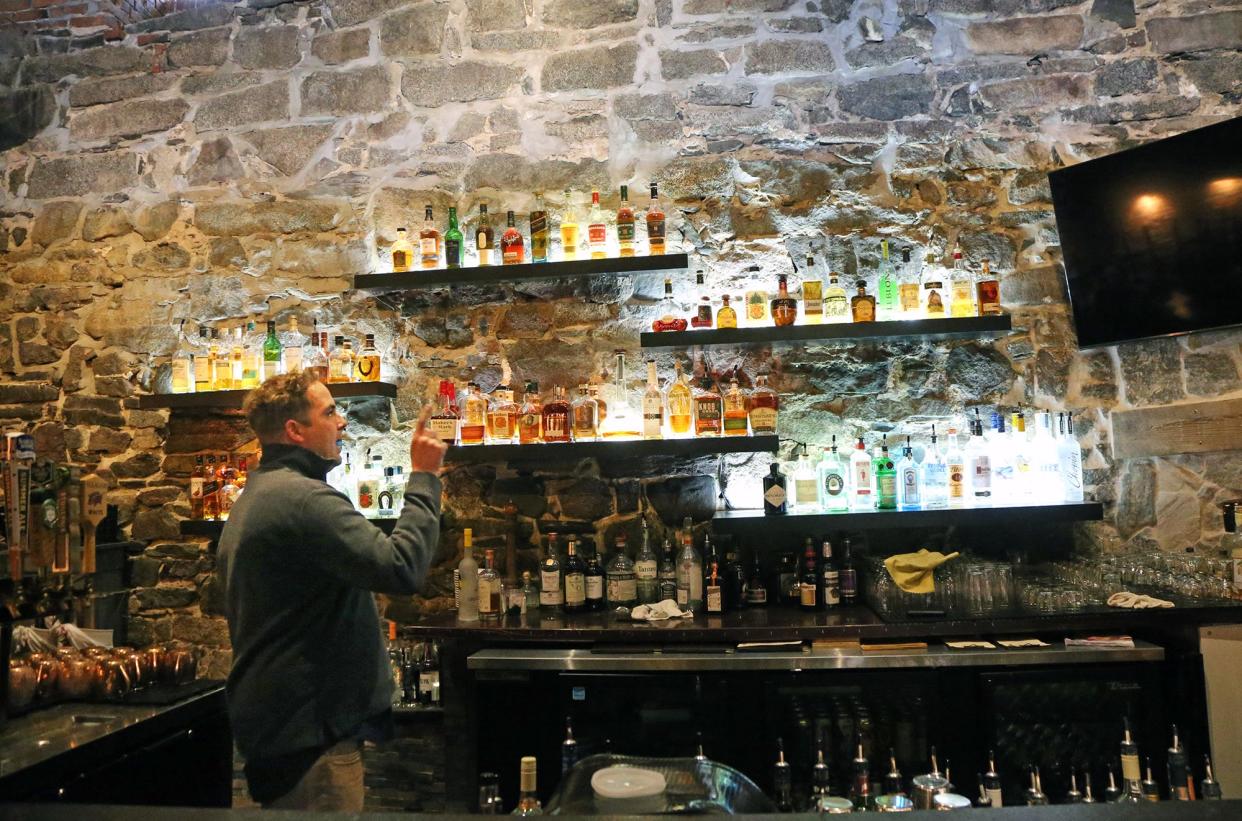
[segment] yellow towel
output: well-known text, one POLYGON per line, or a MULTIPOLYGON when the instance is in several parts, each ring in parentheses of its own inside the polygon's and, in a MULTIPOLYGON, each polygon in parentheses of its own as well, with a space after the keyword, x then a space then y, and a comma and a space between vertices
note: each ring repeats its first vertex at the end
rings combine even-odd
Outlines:
POLYGON ((947 555, 922 549, 915 553, 894 555, 886 559, 884 564, 890 576, 902 591, 913 593, 926 594, 934 592, 933 571, 943 563, 958 556, 958 551, 947 555))

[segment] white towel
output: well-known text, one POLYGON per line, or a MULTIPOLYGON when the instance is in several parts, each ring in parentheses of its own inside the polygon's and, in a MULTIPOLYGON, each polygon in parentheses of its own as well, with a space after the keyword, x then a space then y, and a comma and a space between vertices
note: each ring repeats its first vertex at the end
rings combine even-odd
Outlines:
POLYGON ((633 620, 653 622, 667 620, 671 618, 680 618, 693 615, 691 612, 682 611, 674 600, 666 599, 658 603, 639 605, 631 609, 630 614, 633 620))

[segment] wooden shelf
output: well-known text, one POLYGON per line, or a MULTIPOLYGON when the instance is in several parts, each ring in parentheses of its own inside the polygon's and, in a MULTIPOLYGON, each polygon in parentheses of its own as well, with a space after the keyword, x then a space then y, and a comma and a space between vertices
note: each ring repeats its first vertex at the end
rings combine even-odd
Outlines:
POLYGON ((776 435, 646 440, 622 440, 529 445, 505 444, 449 447, 445 462, 462 464, 501 461, 541 460, 575 460, 585 458, 612 459, 663 456, 695 457, 726 453, 777 453, 779 440, 776 435))
POLYGON ((649 256, 641 256, 594 259, 589 258, 554 262, 465 267, 449 269, 419 269, 407 272, 355 275, 354 288, 377 290, 405 290, 446 287, 455 285, 496 283, 513 281, 573 278, 614 274, 655 273, 669 271, 685 271, 688 266, 688 256, 683 253, 649 256))
POLYGON ((869 339, 931 339, 976 338, 1001 335, 1013 329, 1009 315, 980 317, 904 320, 856 323, 838 323, 722 329, 712 329, 660 332, 645 332, 641 334, 641 348, 666 348, 711 345, 739 345, 869 339))
MULTIPOLYGON (((175 409, 234 409, 241 408, 250 389, 178 394, 150 394, 136 397, 137 402, 131 406, 140 409, 170 408, 175 409)), ((391 383, 377 382, 354 382, 350 383, 326 383, 330 393, 337 399, 380 397, 395 398, 397 394, 397 386, 391 383)))
MULTIPOLYGON (((204 520, 186 519, 180 521, 180 532, 182 536, 193 536, 208 537, 214 540, 218 539, 226 522, 214 520, 204 520)), ((397 519, 393 518, 371 519, 374 524, 386 533, 392 533, 397 519)))
POLYGON ((713 519, 713 527, 724 532, 784 531, 809 532, 840 529, 853 530, 893 529, 925 527, 970 526, 994 527, 1007 525, 1099 520, 1103 518, 1102 504, 1094 501, 1075 503, 912 510, 895 510, 805 514, 765 515, 762 509, 752 509, 718 512, 713 519))

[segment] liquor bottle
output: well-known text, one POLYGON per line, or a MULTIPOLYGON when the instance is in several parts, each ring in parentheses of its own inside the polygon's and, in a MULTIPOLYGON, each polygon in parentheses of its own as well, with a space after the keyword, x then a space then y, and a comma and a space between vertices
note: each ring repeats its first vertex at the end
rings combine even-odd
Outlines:
POLYGON ((440 266, 443 258, 443 244, 442 237, 435 224, 432 204, 426 204, 424 222, 419 234, 421 267, 425 269, 432 269, 440 266))
POLYGON ((780 472, 779 463, 773 462, 770 467, 770 473, 763 478, 763 485, 764 511, 765 515, 782 515, 787 513, 787 504, 786 481, 784 474, 780 472))
POLYGON ((902 281, 899 287, 899 305, 902 318, 909 319, 917 318, 920 313, 920 283, 918 277, 912 270, 910 249, 907 247, 902 250, 902 281))
POLYGON ((786 760, 783 745, 783 739, 778 737, 777 742, 778 757, 773 770, 773 784, 774 794, 773 799, 777 806, 778 811, 784 813, 792 812, 794 808, 792 794, 792 774, 790 765, 786 760))
POLYGON ((1078 786, 1077 774, 1072 771, 1070 773, 1070 789, 1067 791, 1064 804, 1079 804, 1084 803, 1084 797, 1078 786))
POLYGON ((503 595, 503 584, 499 574, 494 568, 495 554, 494 549, 485 549, 485 565, 478 575, 479 615, 482 621, 498 621, 503 615, 502 599, 503 595))
POLYGON ((952 270, 950 274, 950 315, 954 317, 969 317, 977 315, 974 299, 975 293, 973 278, 966 266, 962 257, 960 246, 954 248, 953 257, 954 261, 952 270))
POLYGON ((290 315, 287 329, 279 337, 279 341, 282 347, 282 373, 293 373, 303 369, 303 348, 306 341, 300 332, 296 317, 290 315))
POLYGON ((478 260, 478 265, 483 266, 493 264, 494 232, 488 212, 488 206, 482 202, 479 207, 479 215, 475 233, 475 241, 478 260))
POLYGON ((684 437, 690 433, 693 416, 694 403, 693 394, 682 369, 680 362, 675 362, 675 376, 667 391, 666 402, 669 418, 669 428, 672 435, 676 437, 684 437))
POLYGON ((352 346, 352 341, 348 338, 343 338, 341 346, 340 360, 341 362, 341 375, 343 378, 338 381, 350 382, 355 381, 356 365, 356 355, 352 346))
POLYGON ((800 609, 809 612, 817 611, 820 607, 820 591, 821 581, 816 562, 815 550, 812 538, 806 537, 802 568, 799 581, 800 599, 800 609))
POLYGON ((380 380, 380 355, 375 346, 375 339, 374 334, 366 334, 364 338, 364 346, 357 354, 355 362, 355 381, 364 382, 376 382, 380 380))
POLYGON ((852 777, 848 797, 856 812, 868 812, 874 810, 874 796, 871 788, 869 763, 865 755, 861 736, 858 737, 856 745, 856 755, 852 762, 852 777))
POLYGON ((1122 789, 1117 786, 1114 771, 1111 765, 1107 768, 1108 776, 1108 785, 1104 792, 1104 803, 1117 803, 1123 795, 1122 789))
POLYGON ((585 573, 586 599, 587 610, 595 612, 605 610, 605 575, 599 560, 598 550, 593 543, 591 552, 587 560, 585 573))
POLYGON ((676 315, 671 279, 666 278, 664 284, 664 295, 661 301, 662 315, 651 323, 654 332, 677 331, 684 331, 688 326, 687 320, 676 315))
POLYGON ((660 201, 656 182, 651 182, 650 187, 650 201, 645 218, 648 241, 648 253, 653 256, 666 254, 666 215, 660 201))
POLYGON ((604 385, 608 377, 606 369, 602 374, 593 376, 588 384, 588 394, 597 402, 597 408, 598 424, 601 425, 607 419, 607 401, 603 393, 604 385))
POLYGON ((578 386, 578 394, 571 406, 572 426, 572 436, 575 441, 595 441, 598 433, 598 403, 588 395, 587 384, 582 384, 578 386))
POLYGON ((203 499, 203 518, 209 520, 220 520, 220 507, 219 492, 220 484, 215 455, 208 454, 204 474, 202 495, 203 499))
MULTIPOLYGON (((906 794, 903 776, 898 767, 893 749, 890 747, 890 768, 884 777, 882 785, 884 795, 899 795, 903 796, 906 794)), ((982 776, 980 780, 982 784, 982 776)))
POLYGON ((606 416, 601 414, 599 428, 601 437, 605 439, 637 439, 642 437, 643 426, 642 422, 641 403, 636 407, 629 391, 624 349, 615 349, 614 354, 614 369, 612 386, 608 393, 608 412, 606 416))
POLYGON ((219 499, 219 518, 223 521, 227 521, 233 505, 240 494, 241 489, 236 482, 237 472, 232 464, 230 455, 222 456, 223 461, 219 472, 220 478, 220 486, 218 491, 219 499))
MULTIPOLYGON (((746 322, 747 327, 757 327, 766 325, 768 318, 768 297, 765 291, 758 289, 752 289, 745 293, 744 305, 746 322)), ((758 264, 747 267, 747 272, 752 281, 758 278, 761 268, 758 264)))
POLYGON ((703 366, 703 375, 699 382, 699 390, 694 394, 695 426, 695 436, 700 437, 715 437, 721 435, 723 424, 723 403, 720 395, 716 388, 711 374, 705 362, 701 359, 703 366))
POLYGON ((825 512, 838 512, 848 509, 849 497, 847 491, 847 466, 838 451, 834 434, 831 446, 823 449, 822 459, 817 467, 817 484, 819 507, 825 512))
POLYGON ((264 344, 265 336, 258 331, 256 323, 252 320, 247 322, 245 335, 243 343, 243 366, 242 387, 247 388, 257 387, 263 378, 264 364, 264 344))
POLYGON ((716 317, 716 327, 720 329, 738 328, 736 310, 730 305, 730 296, 727 294, 721 294, 721 307, 717 310, 716 317))
POLYGON ((191 373, 193 392, 205 392, 212 389, 211 381, 212 373, 211 341, 208 329, 200 325, 196 351, 193 357, 193 365, 191 373))
POLYGON ((988 771, 982 775, 982 786, 992 808, 1001 808, 1003 804, 1002 786, 1001 779, 996 769, 994 752, 989 749, 988 758, 988 771))
POLYGON ((775 570, 771 594, 775 602, 793 607, 798 607, 800 598, 798 563, 795 555, 791 552, 781 554, 775 570))
POLYGON ((1043 793, 1040 775, 1038 767, 1032 767, 1029 776, 1029 786, 1025 793, 1025 806, 1042 806, 1050 804, 1047 796, 1043 793))
POLYGON ((628 201, 628 186, 620 185, 620 204, 616 213, 617 237, 620 257, 635 256, 635 214, 628 201))
POLYGON ((1016 499, 1022 503, 1030 503, 1036 497, 1035 461, 1031 452, 1026 430, 1025 413, 1020 408, 1011 414, 1009 439, 1014 465, 1014 491, 1016 499))
POLYGON ((556 549, 557 533, 549 532, 546 552, 539 569, 540 577, 540 591, 539 602, 541 608, 559 609, 564 602, 561 565, 556 549))
POLYGON ((896 466, 897 480, 898 508, 905 510, 917 509, 922 503, 922 487, 918 463, 914 460, 910 436, 907 436, 907 441, 902 450, 902 456, 896 466))
POLYGON ((1189 768, 1187 754, 1180 744, 1177 727, 1173 724, 1172 731, 1172 744, 1166 753, 1167 768, 1170 800, 1179 801, 1190 801, 1193 791, 1193 781, 1189 768))
POLYGON ((449 206, 448 211, 448 227, 444 234, 444 254, 447 268, 459 268, 463 263, 464 241, 463 235, 459 227, 456 208, 449 206))
POLYGON ((983 424, 976 407, 974 419, 970 421, 970 434, 965 453, 967 477, 969 484, 967 492, 970 499, 975 506, 992 505, 992 467, 990 449, 983 433, 983 424))
POLYGON ((851 300, 851 314, 853 322, 870 322, 876 319, 876 298, 866 293, 866 280, 860 280, 856 283, 857 293, 851 300))
POLYGON ((769 302, 774 325, 779 327, 790 326, 796 323, 798 312, 798 304, 796 299, 790 296, 788 289, 787 275, 782 274, 778 276, 778 294, 769 302))
POLYGON ((506 213, 506 229, 501 236, 501 253, 503 265, 524 264, 524 243, 522 235, 515 225, 515 213, 511 210, 506 213))
POLYGON ((677 598, 677 565, 671 541, 665 537, 662 548, 662 554, 658 572, 658 594, 657 601, 673 600, 675 602, 677 598))
POLYGON ((328 356, 328 375, 327 382, 332 383, 336 383, 348 381, 343 374, 344 365, 343 354, 344 350, 343 346, 344 336, 336 336, 334 339, 334 345, 328 356))
POLYGON ((880 456, 874 460, 874 472, 876 487, 876 508, 883 510, 892 510, 897 508, 897 472, 890 456, 885 434, 882 443, 880 456))
POLYGON ((922 314, 927 318, 943 318, 945 314, 945 293, 944 272, 942 268, 936 264, 934 254, 928 253, 926 257, 921 279, 921 302, 922 314))
POLYGON ((567 613, 583 612, 586 608, 586 593, 585 564, 577 555, 577 547, 576 542, 571 536, 567 545, 567 554, 564 566, 564 593, 563 610, 567 613))
POLYGON ((863 437, 859 436, 854 450, 850 457, 850 509, 855 510, 869 510, 875 508, 874 477, 872 459, 867 453, 863 437))
POLYGON ((221 348, 218 329, 212 329, 209 353, 210 390, 227 390, 232 387, 231 364, 228 353, 221 348))
POLYGON ((978 316, 999 315, 1003 313, 1000 300, 999 280, 990 272, 990 261, 985 257, 981 262, 981 271, 975 287, 977 298, 978 316))
POLYGON ((816 468, 810 461, 805 444, 793 471, 793 513, 812 513, 819 512, 819 481, 816 468))
POLYGON ((542 442, 542 407, 538 392, 538 382, 528 381, 525 386, 522 405, 519 411, 517 419, 517 431, 520 444, 533 444, 542 442))
POLYGON ((186 348, 186 339, 184 335, 184 328, 185 320, 181 320, 177 336, 177 345, 170 359, 170 388, 172 393, 188 393, 193 391, 194 383, 193 373, 194 369, 193 357, 186 348))
POLYGON ((561 746, 561 774, 563 778, 568 771, 576 764, 579 758, 579 752, 578 745, 574 736, 571 718, 566 715, 565 724, 565 736, 561 746))
POLYGON ((658 558, 650 543, 650 536, 648 524, 645 517, 642 521, 642 527, 640 547, 634 561, 634 571, 636 580, 637 602, 641 604, 650 604, 659 601, 658 558))
POLYGON ((469 382, 467 386, 467 393, 462 403, 459 436, 459 444, 464 446, 484 444, 487 424, 487 400, 480 392, 479 386, 474 382, 469 382))
POLYGON ((735 373, 723 398, 723 431, 726 436, 745 436, 749 433, 747 399, 747 395, 741 390, 735 373))
POLYGON ((676 602, 683 611, 698 612, 702 606, 703 564, 700 556, 694 545, 691 528, 684 528, 682 539, 682 548, 677 560, 676 573, 677 595, 676 602))
POLYGON ((828 285, 824 292, 824 321, 829 323, 849 321, 849 309, 846 291, 839 285, 839 278, 837 272, 830 272, 828 285))
POLYGON ((303 353, 303 369, 309 374, 321 382, 327 382, 329 362, 327 350, 326 333, 314 332, 311 336, 310 341, 303 353))
POLYGON ((521 580, 520 603, 520 614, 523 615, 537 613, 539 608, 539 592, 538 587, 534 582, 530 571, 523 571, 521 580))
POLYGON ((446 444, 453 445, 458 442, 458 430, 459 416, 454 407, 454 388, 451 380, 441 380, 439 387, 439 395, 440 407, 429 419, 428 430, 446 444))
POLYGON ((812 255, 808 254, 801 284, 804 317, 807 324, 819 324, 823 323, 824 309, 822 289, 823 283, 815 274, 814 259, 812 255))
POLYGON ((562 257, 566 260, 576 259, 580 239, 579 224, 575 205, 571 191, 567 190, 564 193, 565 205, 561 220, 560 229, 562 244, 562 257))
POLYGON ((777 420, 779 409, 779 394, 767 385, 767 375, 759 374, 756 379, 756 386, 749 392, 746 399, 751 435, 775 435, 777 430, 777 420))
POLYGON ((842 604, 851 606, 857 603, 858 591, 858 579, 857 570, 852 557, 850 540, 847 538, 843 540, 843 554, 839 570, 841 598, 842 604))
POLYGON ((470 622, 478 621, 480 600, 479 593, 479 568, 473 552, 472 529, 466 528, 463 532, 463 557, 459 563, 456 581, 457 591, 457 621, 470 622))
POLYGON ((722 568, 723 607, 725 612, 737 609, 743 609, 747 607, 746 596, 747 571, 741 562, 737 550, 731 543, 725 554, 725 562, 722 568))
POLYGON ((819 601, 821 609, 830 609, 839 606, 841 600, 840 591, 840 572, 833 557, 833 548, 830 540, 826 538, 822 540, 818 566, 820 594, 819 592, 819 601))
POLYGON ((758 551, 752 551, 751 558, 751 563, 746 573, 745 587, 743 594, 747 607, 759 607, 766 606, 769 601, 768 589, 762 569, 758 551))
POLYGON ((234 330, 228 355, 229 369, 229 387, 236 389, 243 388, 243 360, 244 354, 243 327, 239 324, 234 330))
POLYGON ((516 816, 522 816, 543 815, 543 810, 536 791, 537 761, 534 756, 525 756, 520 759, 520 790, 518 803, 512 813, 516 816))
POLYGON ((948 504, 952 507, 964 507, 970 500, 968 493, 969 479, 966 470, 966 459, 960 447, 959 438, 955 424, 951 421, 947 428, 947 447, 945 457, 948 481, 948 504))
POLYGON ((637 581, 634 563, 628 555, 625 536, 617 536, 615 542, 615 552, 606 569, 606 595, 609 608, 625 607, 632 608, 637 605, 637 581))
POLYGON ((487 407, 487 442, 494 444, 507 444, 512 443, 516 430, 518 410, 513 401, 513 394, 511 388, 507 385, 503 385, 496 388, 487 407))
POLYGON ((1084 786, 1084 794, 1082 799, 1082 803, 1087 804, 1092 804, 1096 803, 1092 790, 1090 771, 1084 770, 1083 774, 1084 786))
POLYGON ((537 194, 529 216, 531 241, 531 263, 542 263, 547 261, 548 241, 548 219, 547 212, 542 195, 537 194))
POLYGON ((593 191, 588 226, 588 243, 592 259, 601 259, 607 257, 607 228, 600 205, 599 191, 593 191))
POLYGON ((897 272, 889 256, 889 245, 887 239, 881 239, 881 259, 878 272, 876 300, 876 316, 880 319, 893 319, 899 307, 898 282, 897 272))
POLYGON ((391 258, 394 272, 405 272, 411 270, 413 258, 413 247, 408 238, 408 233, 405 227, 396 228, 397 237, 391 247, 391 258))
POLYGON ((949 484, 948 466, 938 447, 934 423, 932 429, 930 446, 925 453, 922 465, 923 504, 928 508, 941 508, 946 507, 948 502, 949 484))
POLYGON ((191 519, 204 519, 204 456, 200 454, 195 457, 195 464, 191 472, 189 489, 191 508, 191 519))
POLYGON ((647 359, 647 381, 646 390, 643 397, 643 439, 658 439, 663 437, 664 409, 664 397, 660 390, 655 359, 647 359))
POLYGON ((1056 444, 1061 479, 1064 486, 1063 500, 1067 502, 1082 502, 1084 497, 1081 448, 1074 434, 1072 413, 1061 413, 1060 418, 1060 435, 1056 444))
POLYGON ((556 386, 553 391, 553 398, 542 407, 542 435, 544 443, 561 443, 570 441, 570 406, 562 386, 556 386))
POLYGON ((1117 800, 1122 803, 1137 803, 1142 801, 1141 773, 1140 769, 1138 745, 1133 741, 1128 717, 1123 717, 1123 739, 1120 746, 1120 754, 1123 784, 1123 793, 1117 800))
POLYGON ((1039 503, 1059 503, 1065 500, 1065 483, 1060 471, 1061 463, 1058 443, 1053 435, 1051 414, 1045 410, 1036 413, 1036 432, 1030 444, 1030 450, 1034 457, 1033 474, 1035 481, 1035 501, 1039 503))
POLYGON ((712 561, 710 567, 705 586, 705 612, 709 614, 720 614, 724 612, 724 606, 723 591, 718 562, 712 561))
POLYGON ((1150 802, 1157 802, 1161 801, 1159 787, 1152 774, 1151 760, 1149 756, 1146 760, 1145 776, 1140 785, 1143 799, 1150 802))
POLYGON ((811 781, 811 796, 808 810, 812 812, 819 812, 823 810, 818 803, 820 799, 830 795, 830 772, 825 760, 822 736, 818 743, 816 761, 812 768, 811 781))
POLYGON ((1205 775, 1200 784, 1200 792, 1201 800, 1221 800, 1224 796, 1219 782, 1214 778, 1212 764, 1209 756, 1205 755, 1205 775))
POLYGON ((690 326, 699 329, 707 329, 712 327, 713 321, 713 311, 710 294, 706 290, 703 271, 696 271, 696 288, 700 295, 697 303, 696 312, 690 319, 690 326))

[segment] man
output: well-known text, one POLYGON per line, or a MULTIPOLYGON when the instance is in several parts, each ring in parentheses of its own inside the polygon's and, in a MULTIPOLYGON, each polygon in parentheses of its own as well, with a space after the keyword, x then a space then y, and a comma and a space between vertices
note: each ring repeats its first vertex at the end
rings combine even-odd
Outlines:
POLYGON ((234 506, 219 541, 218 570, 223 583, 233 657, 226 693, 233 734, 244 760, 251 797, 265 807, 360 812, 363 807, 362 739, 381 737, 390 718, 392 679, 373 593, 411 594, 421 587, 438 540, 441 486, 438 476, 446 447, 424 429, 432 408, 425 408, 411 441, 409 478, 404 495, 404 509, 389 537, 355 510, 347 497, 325 483, 326 473, 340 462, 340 435, 347 424, 326 387, 308 374, 297 372, 270 378, 248 396, 244 412, 262 447, 262 461, 234 506))

